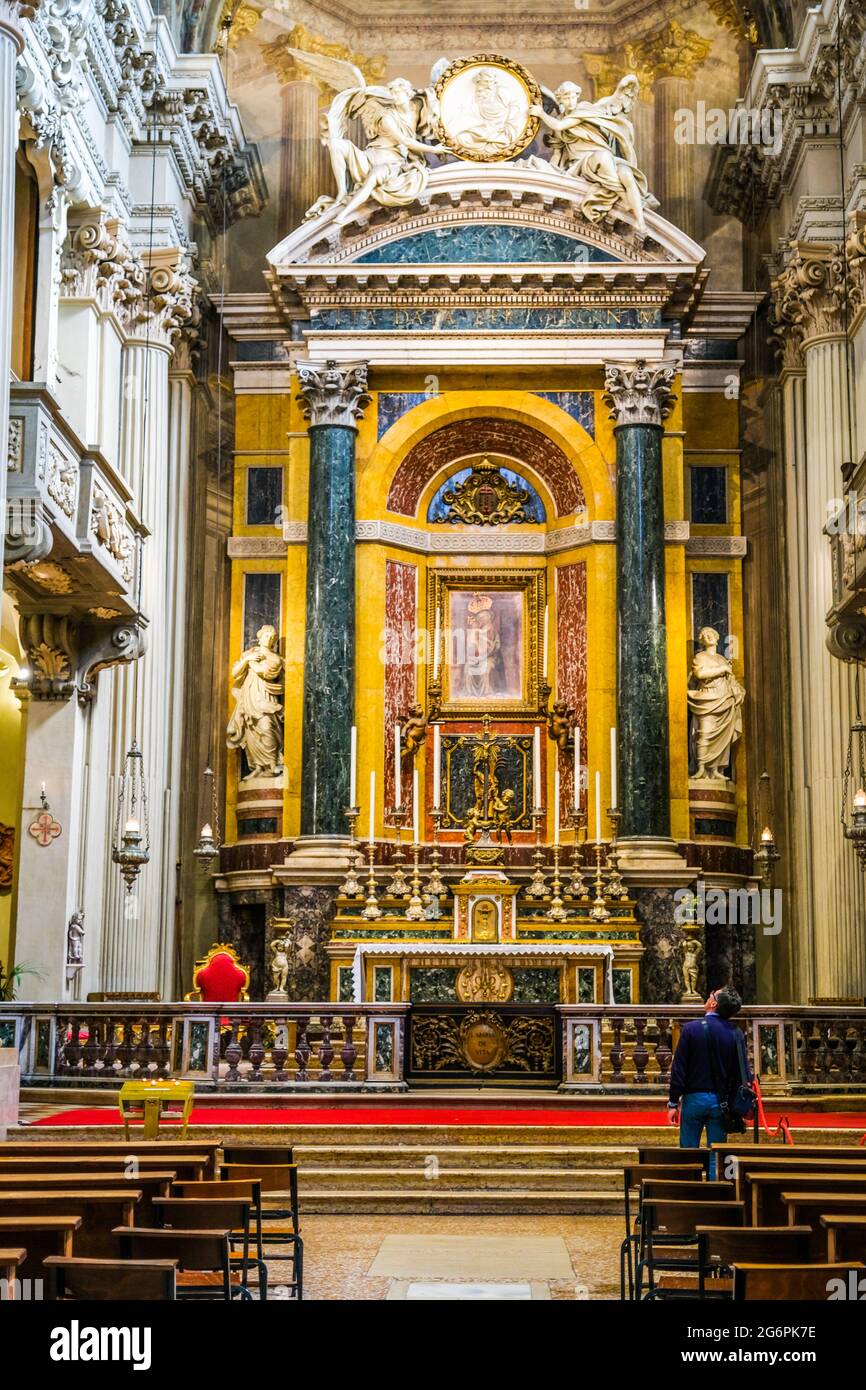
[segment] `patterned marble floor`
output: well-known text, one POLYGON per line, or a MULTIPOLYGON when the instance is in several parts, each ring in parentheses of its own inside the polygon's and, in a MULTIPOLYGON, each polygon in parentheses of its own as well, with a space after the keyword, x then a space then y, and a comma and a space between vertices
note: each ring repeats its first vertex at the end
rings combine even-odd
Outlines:
MULTIPOLYGON (((513 1286, 522 1279, 534 1280, 534 1295, 556 1299, 618 1299, 618 1255, 622 1219, 605 1216, 509 1216, 445 1217, 441 1216, 357 1216, 309 1216, 301 1220, 305 1246, 305 1298, 317 1300, 380 1300, 405 1297, 406 1277, 425 1282, 478 1284, 479 1278, 513 1286), (513 1263, 500 1282, 489 1280, 489 1273, 480 1276, 471 1258, 479 1237, 497 1238, 494 1244, 503 1246, 504 1264, 508 1267, 508 1242, 513 1240, 513 1263), (570 1276, 536 1280, 532 1262, 539 1255, 549 1254, 556 1244, 563 1245, 573 1272, 570 1276), (400 1236, 407 1251, 423 1252, 424 1243, 430 1236, 458 1238, 455 1242, 430 1241, 438 1249, 425 1270, 422 1262, 395 1264, 393 1257, 395 1244, 386 1238, 400 1236), (523 1243, 526 1237, 536 1238, 537 1251, 523 1243), (453 1252, 453 1265, 442 1252, 449 1245, 453 1252)), ((275 1263, 270 1266, 272 1290, 277 1297, 281 1266, 275 1263)), ((565 1274, 561 1263, 551 1266, 565 1274)), ((504 1288, 506 1298, 514 1295, 504 1288)))

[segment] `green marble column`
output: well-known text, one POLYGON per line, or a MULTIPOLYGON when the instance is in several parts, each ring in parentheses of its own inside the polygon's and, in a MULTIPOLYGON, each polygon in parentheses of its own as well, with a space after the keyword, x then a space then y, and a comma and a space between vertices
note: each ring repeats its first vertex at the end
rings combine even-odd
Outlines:
POLYGON ((365 366, 343 370, 330 361, 322 368, 299 366, 300 400, 309 420, 310 451, 301 805, 301 835, 330 838, 347 835, 345 811, 349 804, 350 732, 354 717, 355 633, 355 468, 356 424, 368 402, 365 366))
POLYGON ((641 363, 606 366, 605 397, 615 423, 617 478, 617 711, 620 825, 621 840, 670 837, 669 728, 665 605, 665 551, 662 452, 663 422, 675 402, 670 390, 676 369, 670 365, 650 366, 641 363))

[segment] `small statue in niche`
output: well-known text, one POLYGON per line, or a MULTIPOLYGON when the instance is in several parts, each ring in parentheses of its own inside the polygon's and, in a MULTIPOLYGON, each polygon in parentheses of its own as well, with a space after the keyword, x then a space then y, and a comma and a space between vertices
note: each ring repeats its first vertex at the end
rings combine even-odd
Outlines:
POLYGON ((288 973, 289 973, 288 942, 284 937, 277 937, 270 944, 270 971, 272 982, 272 987, 269 996, 276 994, 286 995, 287 991, 288 973))
POLYGON ((258 629, 256 645, 245 650, 231 670, 236 705, 227 728, 227 747, 244 749, 250 770, 244 780, 256 777, 278 777, 282 774, 284 662, 277 649, 277 634, 274 626, 266 625, 258 629))
POLYGON ((703 953, 703 947, 699 939, 693 935, 686 935, 681 942, 679 949, 682 955, 682 972, 684 991, 680 1002, 693 1002, 701 998, 698 990, 700 957, 703 953))
POLYGON ((731 663, 718 652, 719 633, 711 627, 704 627, 697 636, 701 648, 695 654, 692 665, 692 679, 694 683, 687 691, 688 707, 693 717, 695 730, 696 778, 711 780, 724 778, 722 769, 730 765, 734 745, 742 733, 742 707, 746 693, 734 675, 731 663))
POLYGON ((84 912, 80 910, 73 912, 67 926, 67 966, 79 966, 83 965, 84 925, 84 912))
POLYGON ((404 715, 401 730, 401 760, 411 762, 425 742, 428 724, 421 703, 415 703, 409 707, 408 712, 404 715))
POLYGON ((575 711, 563 700, 555 700, 552 705, 547 716, 549 737, 554 741, 559 749, 564 752, 571 746, 575 717, 575 711))

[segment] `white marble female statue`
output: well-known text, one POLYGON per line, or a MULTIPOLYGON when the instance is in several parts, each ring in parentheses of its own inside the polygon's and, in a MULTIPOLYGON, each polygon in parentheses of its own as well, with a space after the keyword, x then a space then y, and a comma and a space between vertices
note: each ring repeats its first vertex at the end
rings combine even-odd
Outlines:
POLYGON ((273 626, 265 625, 257 631, 257 644, 246 650, 231 669, 236 704, 227 728, 227 747, 244 749, 249 769, 247 778, 278 776, 282 773, 284 661, 277 650, 277 633, 273 626))
POLYGON ((704 627, 697 636, 700 646, 693 659, 692 674, 693 685, 687 691, 688 706, 694 720, 697 779, 716 779, 724 776, 722 769, 730 764, 734 744, 742 735, 742 707, 746 693, 734 675, 730 662, 718 652, 719 633, 711 627, 704 627))
MULTIPOLYGON (((649 193, 646 177, 638 167, 631 113, 639 93, 639 81, 635 75, 625 75, 613 93, 595 102, 580 101, 581 88, 573 82, 564 82, 554 94, 559 114, 550 115, 538 104, 529 109, 553 134, 549 140, 552 150, 549 164, 570 176, 581 178, 592 186, 581 206, 582 214, 591 222, 599 222, 618 205, 632 214, 639 230, 645 231, 645 208, 658 207, 658 201, 649 193)), ((546 167, 546 162, 533 157, 530 162, 537 168, 546 167)))
POLYGON ((349 61, 287 47, 296 61, 337 92, 324 119, 322 142, 328 149, 337 185, 336 197, 324 195, 306 212, 307 219, 333 212, 335 225, 342 225, 371 198, 384 206, 410 205, 424 192, 429 178, 428 153, 448 154, 444 146, 423 141, 420 134, 432 132, 436 104, 434 90, 417 91, 407 79, 397 78, 385 85, 368 86, 361 71, 349 61), (363 149, 348 137, 348 122, 359 117, 368 143, 363 149))

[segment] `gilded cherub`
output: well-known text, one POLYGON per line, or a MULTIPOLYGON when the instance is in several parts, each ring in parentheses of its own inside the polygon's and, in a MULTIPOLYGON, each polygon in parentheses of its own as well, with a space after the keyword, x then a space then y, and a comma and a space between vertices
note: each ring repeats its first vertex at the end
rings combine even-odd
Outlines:
POLYGON ((412 761, 418 751, 424 744, 426 737, 428 722, 420 703, 414 703, 408 710, 401 728, 401 760, 406 761, 412 761))
POLYGON ((549 735, 561 751, 566 751, 571 743, 575 720, 575 710, 562 700, 555 700, 549 710, 547 717, 549 735))
POLYGON ((500 843, 505 837, 510 845, 512 841, 512 831, 511 826, 515 794, 513 789, 508 788, 494 798, 492 805, 492 816, 495 827, 494 831, 500 843))

